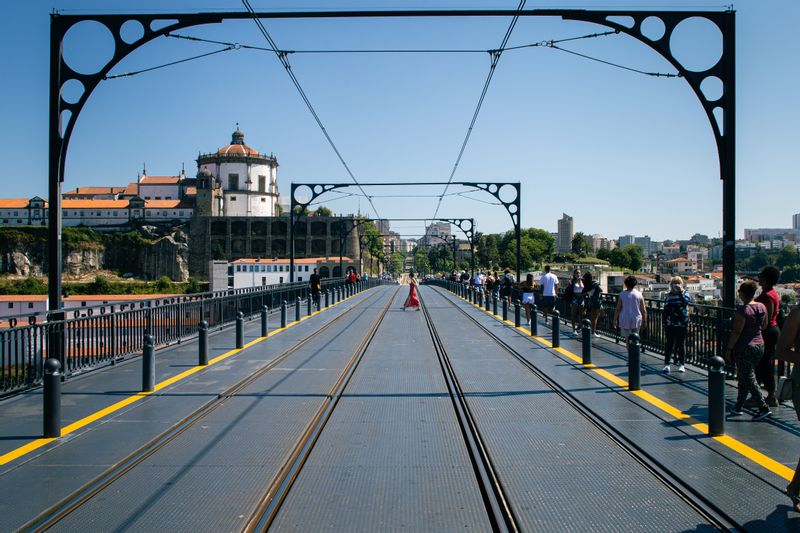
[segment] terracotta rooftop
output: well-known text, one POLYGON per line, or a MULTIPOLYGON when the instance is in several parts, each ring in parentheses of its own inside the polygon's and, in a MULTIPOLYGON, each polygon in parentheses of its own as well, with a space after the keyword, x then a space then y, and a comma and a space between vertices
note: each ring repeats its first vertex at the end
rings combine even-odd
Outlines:
POLYGON ((178 184, 181 178, 180 176, 142 176, 140 180, 140 185, 174 185, 178 184))
POLYGON ((30 199, 0 199, 0 209, 4 208, 7 209, 12 208, 10 209, 17 208, 25 208, 28 206, 30 199))
POLYGON ((90 195, 113 194, 118 194, 124 192, 126 188, 124 187, 79 187, 71 191, 64 193, 64 196, 75 195, 90 195))

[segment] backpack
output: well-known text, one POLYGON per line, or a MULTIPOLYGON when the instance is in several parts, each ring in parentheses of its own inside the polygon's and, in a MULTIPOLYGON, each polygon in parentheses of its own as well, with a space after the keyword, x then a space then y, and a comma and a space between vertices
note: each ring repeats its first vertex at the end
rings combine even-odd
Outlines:
POLYGON ((504 274, 503 279, 504 277, 502 285, 505 287, 511 287, 513 282, 512 283, 512 278, 510 274, 504 274))

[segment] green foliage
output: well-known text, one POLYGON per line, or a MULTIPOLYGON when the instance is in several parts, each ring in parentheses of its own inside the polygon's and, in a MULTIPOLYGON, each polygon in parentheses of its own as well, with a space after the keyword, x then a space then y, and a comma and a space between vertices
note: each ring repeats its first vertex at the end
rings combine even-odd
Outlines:
POLYGON ((171 292, 173 289, 173 284, 171 280, 168 276, 161 276, 155 285, 156 290, 160 292, 171 292))
POLYGON ((578 232, 574 234, 571 245, 573 253, 581 257, 585 257, 588 253, 590 249, 590 243, 588 238, 583 232, 578 232))
POLYGON ((38 242, 43 243, 47 241, 48 236, 46 227, 19 227, 15 228, 0 228, 0 250, 4 251, 9 250, 18 245, 30 245, 38 242))
POLYGON ((69 250, 102 249, 105 247, 103 241, 103 236, 97 232, 90 228, 82 227, 64 227, 62 234, 62 245, 64 249, 69 250))
POLYGON ((780 275, 779 279, 781 283, 795 283, 800 282, 800 264, 796 264, 783 269, 780 275))
POLYGON ((366 240, 366 248, 373 257, 383 257, 383 241, 377 228, 373 222, 362 218, 363 222, 359 225, 359 235, 366 240))
POLYGON ((212 247, 211 254, 213 260, 222 260, 226 259, 225 252, 221 245, 217 241, 212 247))
POLYGON ((112 291, 111 284, 105 276, 99 275, 95 277, 95 281, 90 285, 90 294, 110 294, 112 291))
POLYGON ((794 245, 788 245, 780 250, 775 260, 775 266, 781 269, 799 264, 800 264, 800 256, 797 249, 794 245))
POLYGON ((185 294, 193 294, 203 292, 203 289, 200 284, 196 278, 189 276, 185 289, 185 294))
MULTIPOLYGON (((507 268, 516 269, 516 239, 513 231, 509 231, 503 234, 476 234, 475 242, 477 249, 476 258, 478 266, 486 268, 507 268)), ((554 239, 550 233, 536 228, 522 228, 521 232, 520 247, 520 265, 523 270, 528 269, 536 263, 548 260, 552 256, 554 249, 554 239)))
POLYGON ((429 273, 431 270, 431 268, 427 254, 418 246, 414 255, 414 260, 413 262, 415 271, 423 275, 429 273))
POLYGON ((642 248, 633 244, 611 250, 608 254, 608 260, 610 264, 625 269, 629 269, 632 271, 637 271, 641 269, 643 263, 642 254, 642 248))
POLYGON ((610 255, 610 250, 603 248, 600 249, 596 251, 596 256, 597 258, 605 261, 609 261, 610 255))
POLYGON ((46 282, 39 278, 29 277, 22 280, 4 280, 0 281, 0 294, 7 295, 40 295, 48 293, 48 287, 46 282))
POLYGON ((398 251, 396 251, 389 256, 386 267, 389 273, 393 275, 399 275, 403 271, 405 259, 405 253, 398 251))
POLYGON ((314 215, 319 216, 324 216, 329 217, 333 215, 332 211, 328 208, 324 206, 319 206, 315 211, 314 215))

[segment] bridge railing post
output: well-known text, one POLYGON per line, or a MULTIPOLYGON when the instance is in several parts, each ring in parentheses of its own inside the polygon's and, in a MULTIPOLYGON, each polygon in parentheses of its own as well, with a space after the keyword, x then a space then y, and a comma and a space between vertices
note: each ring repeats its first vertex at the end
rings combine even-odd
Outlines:
POLYGON ((520 327, 521 319, 520 315, 521 313, 520 305, 520 301, 515 299, 514 304, 514 323, 515 327, 520 327))
POLYGON ((506 298, 503 298, 502 307, 502 317, 503 321, 507 321, 508 319, 508 302, 506 298))
POLYGON ((301 300, 299 296, 296 297, 295 306, 295 321, 299 323, 301 316, 301 310, 300 312, 301 304, 301 300))
POLYGON ((147 334, 144 338, 143 352, 142 357, 142 392, 154 392, 156 378, 155 373, 155 357, 154 336, 147 334))
POLYGON ((709 431, 709 436, 721 436, 725 434, 725 381, 726 377, 725 360, 717 355, 709 359, 708 384, 709 391, 708 396, 708 409, 709 413, 708 417, 709 431))
POLYGON ((198 366, 204 366, 208 365, 208 322, 201 320, 198 325, 198 366))
POLYGON ((592 340, 591 321, 585 318, 582 322, 582 327, 581 331, 582 337, 582 363, 587 365, 592 363, 592 357, 591 353, 592 347, 592 340))
POLYGON ((287 304, 286 300, 283 300, 281 304, 281 328, 286 328, 287 326, 287 304))
POLYGON ((327 288, 324 292, 324 305, 326 309, 329 308, 329 304, 330 304, 329 298, 330 294, 328 289, 327 288))
POLYGON ((538 336, 538 330, 537 309, 536 304, 532 302, 531 307, 531 319, 530 328, 531 336, 538 336))
POLYGON ((628 338, 628 380, 629 384, 628 389, 630 391, 636 391, 640 390, 640 375, 641 371, 640 364, 640 343, 639 336, 633 332, 628 338))
POLYGON ((552 327, 551 333, 552 333, 551 343, 553 348, 557 348, 560 347, 560 314, 557 309, 553 310, 551 323, 552 327))
POLYGON ((235 341, 237 349, 242 349, 244 344, 243 339, 243 327, 244 315, 241 311, 237 312, 235 324, 236 339, 235 341))
POLYGON ((44 364, 43 391, 43 438, 57 438, 61 436, 61 364, 56 358, 48 358, 44 364))
POLYGON ((492 299, 493 311, 493 315, 496 316, 498 315, 498 298, 497 294, 493 294, 492 299))
POLYGON ((268 321, 269 309, 267 305, 263 305, 261 311, 261 337, 266 337, 268 334, 268 321))

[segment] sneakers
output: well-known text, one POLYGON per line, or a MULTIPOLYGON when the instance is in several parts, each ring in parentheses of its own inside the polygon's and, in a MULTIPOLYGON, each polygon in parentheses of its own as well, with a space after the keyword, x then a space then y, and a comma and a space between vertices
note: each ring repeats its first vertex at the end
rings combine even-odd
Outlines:
POLYGON ((683 373, 685 372, 685 366, 683 365, 679 365, 677 369, 678 372, 683 373))
POLYGON ((743 411, 741 406, 737 406, 735 405, 730 409, 729 414, 732 416, 739 416, 743 414, 743 411))
POLYGON ((668 374, 670 373, 671 369, 670 365, 665 365, 662 370, 663 373, 668 374))
POLYGON ((777 407, 780 405, 779 404, 776 397, 772 396, 771 397, 767 397, 765 400, 768 406, 771 407, 777 407))
POLYGON ((772 411, 767 406, 763 406, 759 410, 752 418, 753 421, 759 421, 764 419, 772 414, 772 411))

